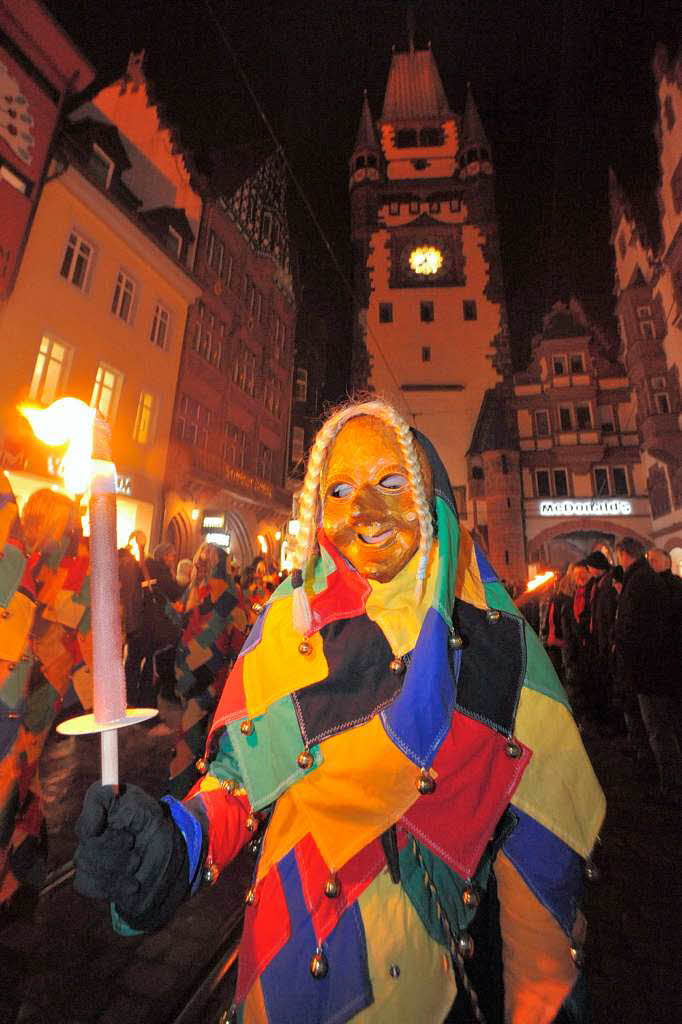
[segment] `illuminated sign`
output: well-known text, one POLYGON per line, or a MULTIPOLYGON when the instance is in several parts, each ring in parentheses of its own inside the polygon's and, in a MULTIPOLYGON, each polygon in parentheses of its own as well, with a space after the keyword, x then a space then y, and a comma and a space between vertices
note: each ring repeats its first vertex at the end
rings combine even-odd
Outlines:
POLYGON ((225 525, 225 517, 224 513, 219 515, 204 515, 202 522, 202 529, 207 530, 223 530, 225 525))
POLYGON ((266 498, 271 499, 273 494, 273 487, 269 482, 253 477, 242 470, 225 464, 224 469, 224 474, 225 478, 228 483, 242 487, 266 498))
POLYGON ((539 502, 539 511, 541 516, 625 516, 632 514, 632 507, 630 502, 622 499, 591 499, 587 500, 544 500, 539 502))
POLYGON ((224 548, 229 551, 230 547, 231 537, 229 533, 216 532, 206 534, 205 539, 206 543, 211 543, 224 548))

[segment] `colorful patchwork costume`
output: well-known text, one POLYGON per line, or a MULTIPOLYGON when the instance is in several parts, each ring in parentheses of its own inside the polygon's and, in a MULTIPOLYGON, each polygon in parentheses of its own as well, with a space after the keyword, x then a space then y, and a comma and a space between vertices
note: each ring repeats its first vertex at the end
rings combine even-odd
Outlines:
MULTIPOLYGON (((298 596, 289 577, 275 592, 249 635, 225 686, 208 739, 203 778, 184 802, 166 804, 187 845, 184 879, 194 889, 227 865, 261 825, 262 843, 246 907, 233 1018, 256 1024, 341 1024, 346 1021, 409 1024, 454 1020, 546 1024, 555 1020, 581 1021, 576 995, 584 922, 579 907, 583 860, 589 857, 604 815, 605 803, 551 662, 467 532, 459 526, 447 474, 429 441, 414 432, 432 467, 434 536, 421 601, 414 599, 418 553, 387 583, 361 576, 319 528, 319 551, 302 570, 313 623, 304 638, 292 626, 292 604, 298 596)), ((118 923, 141 928, 163 924, 161 904, 177 898, 169 882, 137 918, 118 909, 118 923)), ((83 843, 81 890, 100 897, 108 891, 94 853, 83 843)), ((102 794, 84 817, 81 836, 96 835, 110 794, 102 794)))
POLYGON ((0 472, 0 906, 10 900, 22 884, 35 892, 42 883, 45 870, 44 826, 38 772, 39 760, 50 729, 65 700, 77 696, 85 709, 92 707, 91 645, 89 599, 88 553, 80 536, 67 530, 27 556, 14 498, 6 475, 0 472))

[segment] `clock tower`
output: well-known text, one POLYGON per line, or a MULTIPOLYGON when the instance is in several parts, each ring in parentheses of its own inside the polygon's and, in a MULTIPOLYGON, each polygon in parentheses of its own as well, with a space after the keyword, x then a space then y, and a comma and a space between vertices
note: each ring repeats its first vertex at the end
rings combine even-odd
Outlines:
POLYGON ((494 174, 491 149, 469 88, 462 117, 451 110, 431 49, 417 50, 412 46, 405 52, 393 52, 380 120, 373 122, 366 94, 357 139, 350 163, 351 225, 357 302, 355 384, 364 385, 391 401, 409 421, 433 440, 449 473, 460 514, 469 527, 486 527, 485 507, 476 499, 481 487, 471 486, 472 454, 480 471, 479 437, 484 409, 503 404, 511 371, 494 198, 494 174), (497 402, 483 402, 492 389, 497 402))

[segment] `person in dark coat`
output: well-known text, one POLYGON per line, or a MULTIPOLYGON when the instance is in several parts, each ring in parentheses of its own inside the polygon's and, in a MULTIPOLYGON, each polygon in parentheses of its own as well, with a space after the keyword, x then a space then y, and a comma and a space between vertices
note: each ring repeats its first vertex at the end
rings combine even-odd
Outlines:
POLYGON ((172 604, 181 598, 186 588, 175 579, 176 553, 174 546, 168 543, 163 543, 156 546, 153 553, 153 557, 146 560, 146 565, 150 586, 161 592, 172 604))
MULTIPOLYGON (((142 673, 147 670, 148 650, 148 639, 145 627, 144 595, 142 586, 144 579, 141 563, 144 557, 144 546, 147 540, 139 530, 131 535, 127 546, 119 550, 119 567, 120 597, 127 651, 125 662, 126 693, 128 705, 132 707, 138 705, 141 693, 142 673), (139 560, 133 552, 133 543, 139 554, 139 560)), ((148 670, 151 677, 151 664, 148 670)))
POLYGON ((585 606, 581 615, 580 630, 585 645, 585 688, 588 713, 601 732, 607 728, 611 698, 610 678, 600 660, 594 628, 594 620, 600 584, 611 568, 610 563, 601 550, 594 550, 584 561, 590 576, 585 589, 585 606))
POLYGON ((155 699, 158 705, 158 694, 168 701, 175 701, 175 673, 174 668, 176 648, 182 632, 180 614, 174 612, 172 607, 184 594, 186 587, 175 578, 175 571, 177 558, 175 547, 167 542, 156 546, 152 558, 148 558, 145 563, 147 578, 145 582, 145 621, 153 658, 155 699))
POLYGON ((618 560, 624 571, 623 587, 619 601, 615 629, 615 641, 619 674, 636 695, 650 746, 658 769, 661 794, 678 802, 682 797, 682 757, 674 726, 674 698, 679 676, 670 599, 665 584, 653 570, 644 556, 642 546, 633 538, 626 537, 615 546, 618 560))

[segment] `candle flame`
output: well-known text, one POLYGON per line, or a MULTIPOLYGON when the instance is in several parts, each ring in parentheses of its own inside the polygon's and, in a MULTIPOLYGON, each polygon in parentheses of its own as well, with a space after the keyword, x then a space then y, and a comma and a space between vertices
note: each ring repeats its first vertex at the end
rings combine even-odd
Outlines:
POLYGON ((555 573, 553 571, 549 570, 543 574, 539 574, 528 581, 526 592, 530 592, 536 589, 554 577, 555 573))
POLYGON ((53 402, 48 408, 33 407, 28 405, 19 405, 19 411, 28 421, 36 437, 51 448, 67 444, 67 449, 62 461, 65 489, 73 495, 83 494, 89 489, 92 472, 91 466, 93 433, 95 410, 78 399, 66 397, 53 402))
POLYGON ((130 539, 128 547, 136 561, 140 562, 141 558, 141 551, 137 540, 134 536, 130 539))

